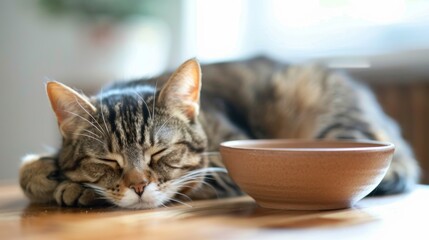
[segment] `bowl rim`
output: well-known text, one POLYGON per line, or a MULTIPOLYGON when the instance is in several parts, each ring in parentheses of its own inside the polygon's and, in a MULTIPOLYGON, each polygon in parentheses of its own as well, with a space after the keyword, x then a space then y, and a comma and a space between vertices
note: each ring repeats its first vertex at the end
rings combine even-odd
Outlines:
POLYGON ((354 152, 359 151, 357 152, 366 151, 364 152, 373 151, 383 151, 395 149, 395 145, 393 143, 389 142, 370 140, 338 140, 308 139, 247 139, 245 140, 235 140, 222 142, 220 145, 223 149, 254 151, 268 151, 266 150, 277 152, 354 152), (360 147, 334 148, 311 148, 307 147, 299 148, 276 148, 254 147, 255 146, 249 147, 243 146, 243 144, 256 143, 262 144, 263 143, 286 143, 288 142, 301 143, 305 144, 306 143, 322 142, 331 143, 347 143, 351 144, 355 143, 368 144, 372 144, 373 146, 360 147))

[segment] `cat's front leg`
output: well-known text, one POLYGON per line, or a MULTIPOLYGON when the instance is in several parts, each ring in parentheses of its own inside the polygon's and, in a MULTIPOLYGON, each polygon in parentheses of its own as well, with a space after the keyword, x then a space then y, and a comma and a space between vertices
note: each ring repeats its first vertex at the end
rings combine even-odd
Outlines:
POLYGON ((75 206, 84 207, 100 205, 104 205, 106 202, 100 198, 100 196, 92 189, 83 185, 84 184, 72 182, 68 180, 64 180, 66 181, 61 182, 55 190, 53 195, 58 205, 63 206, 68 206, 73 207, 75 206))
POLYGON ((44 157, 36 155, 29 155, 23 159, 23 163, 20 168, 20 175, 19 177, 20 185, 24 193, 32 202, 45 203, 54 201, 53 194, 59 183, 59 181, 52 177, 57 172, 57 168, 55 162, 55 157, 51 156, 44 157))

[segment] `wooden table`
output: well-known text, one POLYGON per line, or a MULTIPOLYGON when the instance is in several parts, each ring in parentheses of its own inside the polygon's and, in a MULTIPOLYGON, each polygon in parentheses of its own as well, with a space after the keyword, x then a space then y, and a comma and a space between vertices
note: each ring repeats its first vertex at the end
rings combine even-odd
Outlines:
POLYGON ((289 239, 293 238, 310 239, 429 239, 429 186, 420 186, 414 191, 408 194, 385 197, 363 199, 351 209, 328 211, 288 211, 265 209, 258 207, 251 198, 247 197, 205 201, 190 202, 188 207, 184 205, 148 210, 127 210, 114 208, 106 209, 85 209, 61 208, 51 205, 43 205, 29 204, 16 184, 0 184, 0 239, 162 239, 289 239))

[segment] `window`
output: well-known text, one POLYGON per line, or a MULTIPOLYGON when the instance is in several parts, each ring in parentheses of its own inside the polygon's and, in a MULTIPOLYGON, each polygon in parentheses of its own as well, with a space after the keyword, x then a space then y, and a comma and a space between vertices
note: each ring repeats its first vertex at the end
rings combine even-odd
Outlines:
POLYGON ((227 58, 236 58, 242 56, 263 53, 287 60, 293 60, 297 61, 312 58, 318 58, 338 56, 356 56, 369 55, 389 52, 429 48, 429 1, 419 0, 271 0, 260 1, 256 0, 209 0, 201 1, 189 0, 189 4, 194 4, 196 37, 196 55, 204 61, 215 61, 227 58))

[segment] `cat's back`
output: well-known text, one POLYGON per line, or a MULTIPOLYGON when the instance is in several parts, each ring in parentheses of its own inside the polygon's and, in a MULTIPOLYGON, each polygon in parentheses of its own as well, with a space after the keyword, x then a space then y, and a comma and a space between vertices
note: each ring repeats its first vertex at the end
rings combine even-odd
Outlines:
POLYGON ((201 66, 202 70, 202 91, 214 93, 219 92, 225 96, 225 91, 227 91, 236 93, 247 90, 254 90, 267 82, 276 71, 285 67, 285 65, 272 59, 262 56, 260 56, 244 60, 224 62, 211 64, 205 64, 201 66))
MULTIPOLYGON (((228 62, 202 66, 203 78, 202 104, 203 110, 211 110, 211 108, 204 109, 204 106, 212 106, 212 102, 216 102, 233 122, 248 129, 251 136, 259 138, 276 138, 280 137, 295 138, 314 138, 319 125, 324 125, 325 119, 338 114, 346 114, 353 109, 359 109, 362 113, 367 112, 367 108, 361 105, 368 90, 358 82, 353 80, 344 73, 331 70, 316 64, 304 64, 290 65, 263 57, 258 57, 243 61, 228 62)), ((369 105, 374 105, 372 99, 369 105)))

